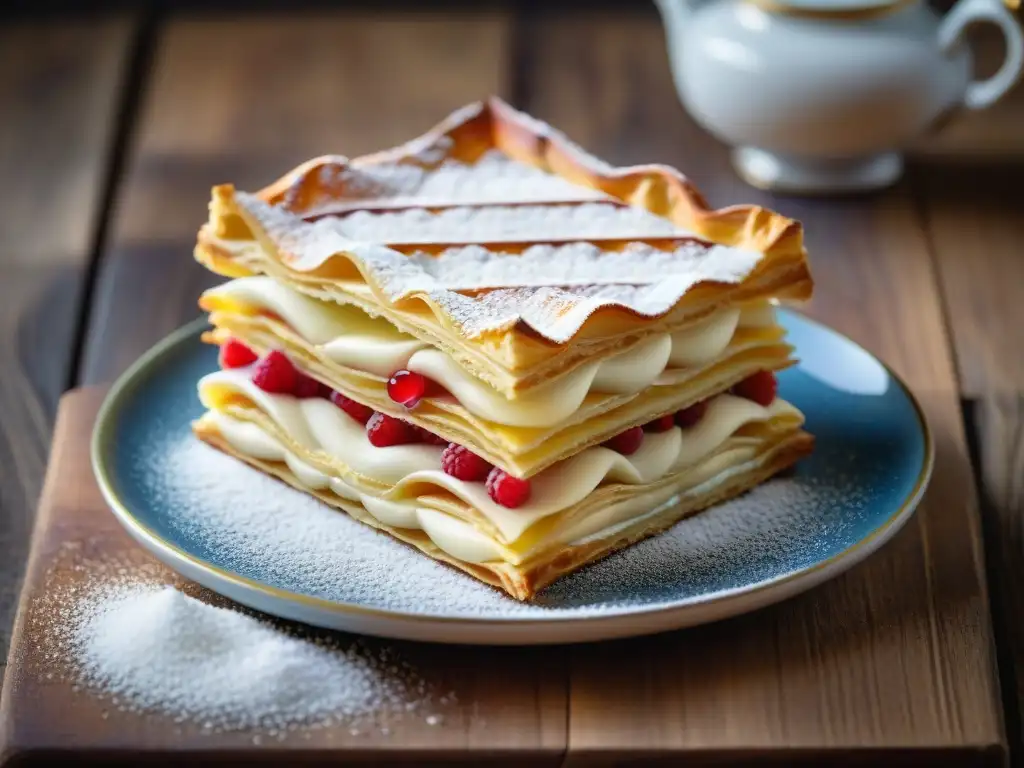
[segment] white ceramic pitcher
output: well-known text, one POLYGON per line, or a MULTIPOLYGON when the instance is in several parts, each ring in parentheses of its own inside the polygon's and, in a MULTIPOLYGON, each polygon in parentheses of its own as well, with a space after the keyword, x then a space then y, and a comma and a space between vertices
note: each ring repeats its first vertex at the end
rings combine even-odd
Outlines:
POLYGON ((960 107, 983 109, 998 100, 1016 81, 1021 72, 1024 44, 1019 24, 1001 0, 961 0, 942 18, 921 0, 655 0, 664 18, 674 80, 684 106, 703 127, 733 147, 733 162, 739 174, 754 186, 783 191, 808 193, 860 190, 886 186, 897 179, 903 169, 899 149, 960 107), (982 82, 971 81, 972 58, 963 38, 966 27, 979 21, 998 25, 1006 39, 1006 55, 998 72, 982 82))

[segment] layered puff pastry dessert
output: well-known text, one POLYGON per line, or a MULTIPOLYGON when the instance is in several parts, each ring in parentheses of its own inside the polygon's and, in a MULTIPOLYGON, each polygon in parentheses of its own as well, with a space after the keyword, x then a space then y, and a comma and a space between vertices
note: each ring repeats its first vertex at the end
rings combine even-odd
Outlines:
POLYGON ((799 410, 776 395, 775 372, 795 362, 773 311, 774 299, 806 299, 813 289, 799 224, 755 206, 711 210, 680 172, 661 166, 614 168, 584 152, 552 128, 494 99, 459 110, 430 132, 398 148, 352 160, 335 155, 310 161, 254 195, 217 186, 195 252, 200 263, 231 280, 204 293, 200 301, 213 326, 204 339, 220 346, 221 369, 200 380, 198 393, 207 411, 193 426, 200 439, 523 601, 564 574, 666 528, 688 515, 746 491, 810 453, 813 443, 799 410))

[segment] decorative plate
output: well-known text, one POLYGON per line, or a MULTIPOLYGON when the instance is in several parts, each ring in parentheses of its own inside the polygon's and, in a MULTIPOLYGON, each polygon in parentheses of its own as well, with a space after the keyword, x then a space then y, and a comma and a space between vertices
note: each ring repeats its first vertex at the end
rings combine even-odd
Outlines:
POLYGON ((657 632, 714 621, 778 602, 830 579, 873 553, 898 531, 919 503, 933 467, 933 445, 921 409, 907 387, 877 359, 843 336, 792 311, 778 312, 802 361, 780 375, 780 393, 807 415, 807 429, 818 438, 815 453, 788 475, 773 480, 739 498, 682 521, 673 528, 554 583, 531 604, 521 604, 200 443, 191 435, 190 422, 203 412, 196 395, 197 379, 216 367, 216 350, 199 342, 203 319, 180 329, 150 350, 116 383, 101 410, 93 437, 92 460, 99 485, 114 514, 137 541, 178 572, 240 603, 276 616, 346 631, 406 639, 475 644, 532 644, 590 641, 657 632))

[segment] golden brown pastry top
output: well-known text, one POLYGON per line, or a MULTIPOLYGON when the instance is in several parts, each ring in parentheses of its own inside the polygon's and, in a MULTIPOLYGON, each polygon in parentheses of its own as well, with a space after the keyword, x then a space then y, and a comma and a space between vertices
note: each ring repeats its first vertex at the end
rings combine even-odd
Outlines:
POLYGON ((769 296, 806 299, 812 290, 800 224, 757 206, 738 206, 713 211, 679 171, 656 165, 614 168, 591 156, 545 124, 493 99, 457 110, 434 129, 401 147, 351 160, 333 155, 311 160, 254 195, 239 192, 229 185, 214 187, 210 221, 200 233, 197 257, 216 271, 233 276, 265 272, 317 296, 355 304, 450 352, 473 372, 502 389, 515 389, 540 371, 619 352, 651 333, 682 326, 724 304, 769 296))

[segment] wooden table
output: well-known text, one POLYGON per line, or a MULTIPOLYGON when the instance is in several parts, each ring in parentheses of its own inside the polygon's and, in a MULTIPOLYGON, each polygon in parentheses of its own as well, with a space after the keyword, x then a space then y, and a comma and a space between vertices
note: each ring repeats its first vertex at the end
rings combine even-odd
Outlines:
MULTIPOLYGON (((562 128, 587 148, 618 164, 657 160, 682 168, 716 205, 757 202, 804 221, 819 291, 809 311, 879 354, 910 383, 925 407, 937 439, 937 466, 931 490, 916 517, 880 554, 833 582, 779 606, 712 626, 652 638, 565 649, 503 650, 477 659, 459 697, 463 715, 441 736, 436 752, 408 752, 398 737, 377 758, 399 762, 496 750, 513 765, 682 763, 1001 765, 1009 753, 1019 758, 1024 667, 1024 517, 1024 216, 1024 97, 1020 94, 917 149, 905 181, 883 194, 825 201, 776 197, 747 188, 728 169, 726 151, 686 117, 672 89, 660 25, 648 8, 624 11, 506 11, 499 9, 404 13, 340 11, 330 15, 130 18, 0 26, 0 544, 0 638, 6 642, 58 397, 65 388, 109 382, 153 342, 197 314, 196 295, 215 279, 191 260, 191 247, 213 183, 228 181, 253 189, 305 158, 328 151, 356 155, 408 139, 456 106, 494 92, 562 128), (489 684, 487 658, 499 658, 524 676, 505 698, 489 684)), ((431 654, 457 681, 460 649, 431 654)))

